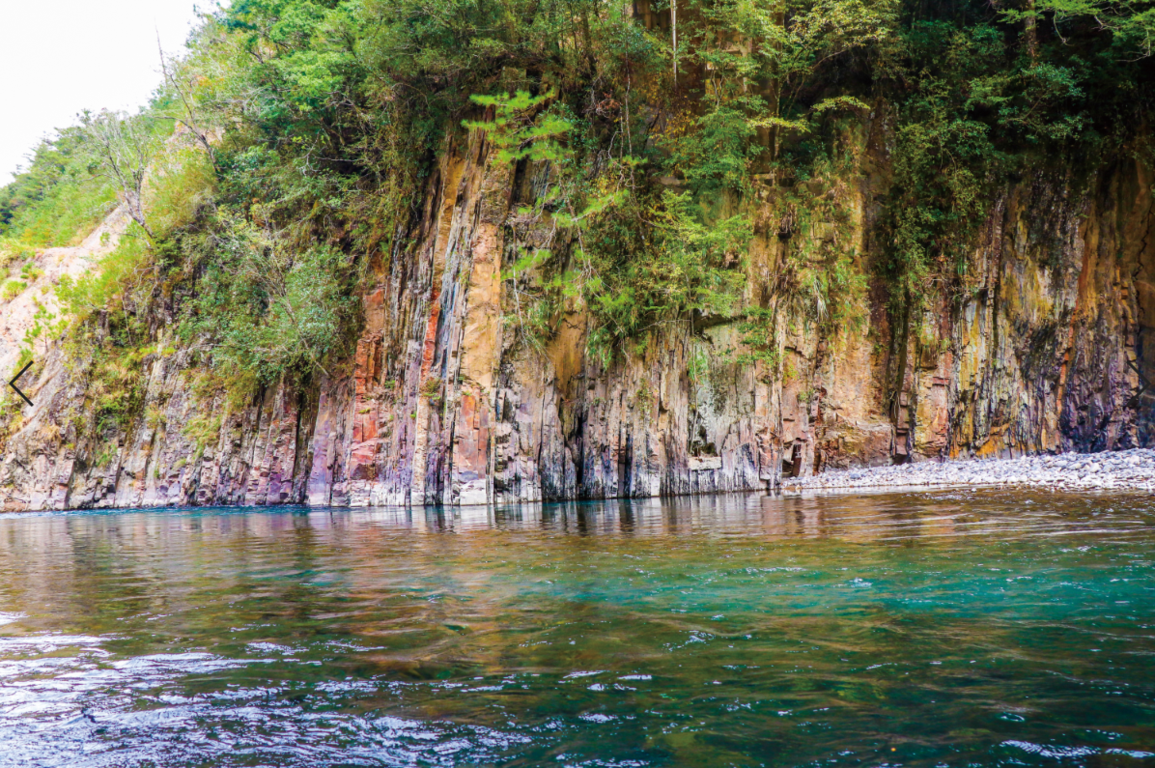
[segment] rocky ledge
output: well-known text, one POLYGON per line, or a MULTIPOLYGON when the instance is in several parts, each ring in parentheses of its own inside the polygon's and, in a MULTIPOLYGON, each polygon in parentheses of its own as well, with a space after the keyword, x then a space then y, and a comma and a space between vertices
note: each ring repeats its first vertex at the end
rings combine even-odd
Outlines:
POLYGON ((1123 451, 1087 454, 1069 453, 998 460, 961 460, 933 461, 865 469, 838 470, 804 478, 784 478, 782 485, 784 491, 838 490, 859 488, 959 486, 1029 487, 1079 491, 1121 491, 1132 490, 1155 491, 1155 449, 1135 449, 1123 451))

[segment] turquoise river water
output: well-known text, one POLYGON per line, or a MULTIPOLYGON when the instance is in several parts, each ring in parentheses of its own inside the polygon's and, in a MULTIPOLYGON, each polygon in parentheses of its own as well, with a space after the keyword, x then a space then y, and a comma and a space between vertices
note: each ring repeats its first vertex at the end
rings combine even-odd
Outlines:
POLYGON ((1085 496, 957 491, 800 498, 725 496, 683 500, 568 504, 473 510, 196 509, 0 516, 0 766, 833 766, 1154 765, 1155 749, 1155 496, 1085 496))

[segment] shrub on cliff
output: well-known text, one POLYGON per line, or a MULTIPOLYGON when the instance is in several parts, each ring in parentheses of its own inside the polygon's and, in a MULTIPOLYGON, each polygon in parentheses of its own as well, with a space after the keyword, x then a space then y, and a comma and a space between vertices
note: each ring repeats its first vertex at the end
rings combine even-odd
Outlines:
POLYGON ((122 128, 181 125, 191 139, 180 162, 153 161, 154 181, 110 184, 96 133, 70 129, 39 149, 30 169, 0 193, 0 235, 24 248, 69 242, 119 196, 139 208, 138 225, 153 237, 126 244, 89 276, 63 287, 62 296, 83 324, 98 309, 111 311, 111 327, 134 336, 125 349, 174 322, 212 365, 254 383, 324 374, 347 353, 358 322, 354 296, 365 273, 387 273, 391 260, 413 258, 407 246, 421 223, 422 188, 449 136, 467 129, 491 134, 490 162, 509 163, 530 192, 507 222, 509 320, 526 340, 547 341, 567 311, 588 312, 588 343, 604 362, 670 323, 740 323, 756 363, 777 360, 777 322, 820 324, 825 335, 860 327, 868 270, 898 320, 942 297, 968 291, 970 242, 980 217, 1007 178, 1053 158, 1089 167, 1122 152, 1151 114, 1150 7, 1139 0, 962 0, 953 3, 888 0, 641 0, 633 5, 609 0, 239 0, 206 16, 185 58, 165 60, 165 82, 144 115, 102 122, 122 128), (891 188, 872 191, 878 203, 869 261, 844 235, 860 161, 867 153, 890 169, 891 188), (751 243, 759 243, 770 276, 751 273, 751 243), (750 274, 767 289, 750 290, 750 274))

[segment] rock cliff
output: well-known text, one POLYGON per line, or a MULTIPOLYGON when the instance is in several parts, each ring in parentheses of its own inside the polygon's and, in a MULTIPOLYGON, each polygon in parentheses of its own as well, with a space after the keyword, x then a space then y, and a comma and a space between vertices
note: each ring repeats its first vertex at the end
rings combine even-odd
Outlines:
MULTIPOLYGON (((1061 450, 1099 451, 1152 445, 1155 369, 1155 208, 1151 171, 1141 160, 1125 161, 1090 175, 1043 168, 997 191, 980 231, 965 295, 947 298, 923 316, 894 319, 875 289, 866 333, 826 339, 803 323, 781 322, 778 341, 785 363, 776 374, 737 360, 742 338, 735 320, 691 319, 652 331, 642 351, 627 350, 606 368, 585 352, 585 316, 573 310, 544 348, 520 343, 504 330, 510 298, 503 275, 516 213, 532 184, 532 173, 491 162, 484 136, 474 131, 447 145, 425 186, 422 210, 399 249, 378 259, 362 301, 365 325, 353 356, 307 391, 272 386, 248 403, 195 392, 191 351, 178 345, 162 317, 156 323, 156 349, 140 361, 142 401, 132 417, 112 432, 96 430, 78 406, 91 380, 62 344, 47 344, 22 383, 36 404, 9 420, 0 465, 0 504, 8 510, 177 505, 307 503, 318 505, 449 504, 667 495, 775 488, 785 476, 954 456, 1011 456, 1061 450)), ((887 193, 886 150, 878 148, 845 185, 860 269, 870 275, 881 199, 887 193)), ((776 227, 763 226, 746 261, 747 301, 775 309, 771 280, 785 246, 776 227)), ((26 295, 77 264, 124 228, 124 215, 116 212, 81 252, 54 248, 36 257, 44 274, 26 295)), ((22 294, 0 308, 9 320, 0 359, 12 366, 31 299, 22 294)))

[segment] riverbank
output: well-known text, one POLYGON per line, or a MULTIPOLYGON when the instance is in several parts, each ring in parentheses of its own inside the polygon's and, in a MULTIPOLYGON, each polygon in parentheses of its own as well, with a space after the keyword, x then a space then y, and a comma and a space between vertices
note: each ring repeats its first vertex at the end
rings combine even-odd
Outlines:
POLYGON ((1155 448, 1087 454, 1072 453, 1033 456, 1011 459, 929 461, 913 464, 857 469, 828 471, 812 477, 783 479, 783 491, 843 490, 860 488, 966 486, 1001 487, 1028 487, 1059 490, 1096 491, 1155 490, 1155 448))

